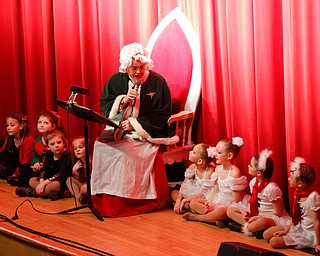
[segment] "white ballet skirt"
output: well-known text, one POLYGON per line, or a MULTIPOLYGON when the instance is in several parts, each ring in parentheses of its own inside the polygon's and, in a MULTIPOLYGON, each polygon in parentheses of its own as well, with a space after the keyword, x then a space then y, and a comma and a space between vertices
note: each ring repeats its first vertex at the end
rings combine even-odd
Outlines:
POLYGON ((215 207, 230 207, 228 206, 236 207, 237 202, 232 202, 232 192, 235 191, 244 191, 248 184, 246 176, 242 176, 238 178, 235 178, 230 176, 231 171, 230 169, 227 176, 225 179, 221 179, 219 173, 220 175, 220 170, 216 172, 215 173, 215 179, 217 180, 218 186, 218 191, 217 193, 212 201, 214 203, 215 207))
POLYGON ((186 197, 194 195, 200 193, 202 193, 204 198, 207 198, 207 196, 214 187, 214 179, 206 179, 205 177, 207 172, 207 168, 204 173, 203 178, 200 178, 197 174, 197 169, 193 170, 187 169, 184 174, 185 175, 185 179, 181 185, 180 189, 180 193, 181 193, 183 197, 186 197))
MULTIPOLYGON (((272 219, 275 223, 276 225, 280 225, 284 227, 288 226, 291 222, 291 218, 285 209, 282 200, 282 192, 278 185, 274 182, 270 182, 259 194, 258 192, 258 200, 259 204, 258 208, 259 214, 257 215, 272 219), (278 200, 276 199, 281 198, 282 208, 282 216, 278 216, 272 213, 274 210, 272 202, 273 201, 278 200)), ((252 194, 253 187, 256 181, 256 177, 255 177, 249 182, 250 191, 252 194)))
POLYGON ((283 236, 285 244, 288 246, 294 246, 295 249, 307 248, 312 247, 310 248, 315 248, 317 244, 316 241, 316 236, 313 223, 313 212, 320 210, 320 197, 318 193, 314 191, 308 197, 305 202, 299 202, 301 208, 302 216, 301 222, 299 222, 296 226, 292 226, 287 234, 283 236))

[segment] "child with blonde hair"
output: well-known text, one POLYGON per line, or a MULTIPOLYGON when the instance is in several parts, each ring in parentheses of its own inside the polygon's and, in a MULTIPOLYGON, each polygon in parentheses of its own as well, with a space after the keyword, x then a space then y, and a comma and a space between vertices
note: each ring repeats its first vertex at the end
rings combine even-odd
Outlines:
POLYGON ((190 201, 190 207, 192 212, 184 213, 183 218, 187 220, 217 223, 219 226, 225 224, 219 220, 224 220, 228 218, 226 213, 229 206, 242 200, 244 194, 244 190, 248 183, 246 177, 242 175, 241 171, 234 164, 234 160, 238 155, 244 143, 242 138, 238 137, 226 138, 219 141, 216 146, 216 164, 218 165, 215 169, 215 179, 217 182, 215 191, 209 200, 202 198, 196 198, 190 201))
POLYGON ((290 186, 295 189, 294 194, 294 201, 292 207, 292 222, 286 226, 277 226, 271 227, 264 232, 264 237, 274 249, 294 247, 296 249, 309 248, 315 248, 315 252, 320 252, 320 196, 314 189, 313 184, 316 178, 316 174, 313 167, 306 163, 304 159, 300 157, 296 157, 292 162, 290 168, 290 175, 288 179, 290 186))
POLYGON ((249 174, 254 177, 250 182, 249 187, 250 187, 251 195, 250 203, 245 207, 232 207, 228 209, 227 214, 229 218, 242 226, 242 232, 249 236, 254 235, 258 238, 262 238, 263 231, 268 228, 275 225, 285 225, 291 221, 290 217, 284 207, 282 197, 282 192, 276 183, 270 181, 274 170, 274 164, 271 158, 272 151, 268 149, 264 149, 260 154, 255 156, 252 158, 248 167, 249 174))
POLYGON ((210 190, 213 189, 213 183, 211 179, 211 176, 214 171, 214 166, 210 165, 214 158, 215 154, 215 149, 207 144, 202 143, 194 146, 193 150, 189 151, 189 161, 192 163, 189 167, 185 172, 185 179, 181 185, 180 190, 176 190, 172 191, 171 196, 172 200, 175 201, 174 207, 174 211, 178 214, 184 213, 185 209, 190 210, 189 204, 192 199, 198 197, 202 198, 206 198, 210 190))

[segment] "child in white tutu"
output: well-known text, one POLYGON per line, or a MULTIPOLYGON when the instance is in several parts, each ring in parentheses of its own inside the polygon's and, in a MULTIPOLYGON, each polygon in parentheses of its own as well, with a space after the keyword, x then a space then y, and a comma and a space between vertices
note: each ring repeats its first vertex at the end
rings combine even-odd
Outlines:
POLYGON ((285 225, 290 223, 291 219, 284 207, 282 197, 282 192, 278 185, 271 181, 274 169, 274 164, 270 156, 273 152, 271 150, 265 149, 260 154, 253 157, 248 167, 249 174, 254 177, 250 182, 251 199, 249 204, 245 208, 244 206, 236 208, 232 207, 229 208, 227 214, 229 218, 243 226, 242 231, 247 235, 254 235, 258 238, 262 238, 263 231, 272 226, 279 225, 285 225))
POLYGON ((304 159, 297 156, 291 164, 289 181, 290 187, 294 188, 294 201, 292 207, 292 222, 286 226, 277 226, 269 228, 264 234, 264 238, 269 242, 273 248, 285 248, 294 247, 295 249, 308 248, 315 248, 315 252, 320 252, 320 196, 314 189, 312 186, 316 178, 315 171, 313 167, 305 163, 304 159))
POLYGON ((228 218, 226 213, 229 206, 239 202, 243 199, 244 191, 248 184, 246 177, 242 175, 241 171, 234 164, 234 160, 238 155, 244 143, 242 138, 238 137, 228 138, 220 140, 216 146, 216 164, 218 165, 215 170, 216 189, 209 200, 204 198, 196 198, 190 201, 190 207, 192 212, 188 212, 183 215, 183 218, 187 220, 216 223, 218 221, 217 225, 223 224, 224 222, 219 220, 224 220, 228 218))
POLYGON ((189 154, 189 161, 192 163, 189 167, 185 172, 185 180, 181 185, 180 190, 176 190, 172 191, 171 196, 172 200, 175 201, 174 207, 174 211, 178 214, 184 213, 185 209, 189 209, 189 203, 191 199, 199 197, 202 198, 206 198, 209 193, 213 189, 214 185, 213 181, 211 180, 211 176, 214 171, 214 166, 210 164, 213 160, 215 155, 215 148, 211 147, 207 144, 200 143, 202 144, 197 144, 189 154))

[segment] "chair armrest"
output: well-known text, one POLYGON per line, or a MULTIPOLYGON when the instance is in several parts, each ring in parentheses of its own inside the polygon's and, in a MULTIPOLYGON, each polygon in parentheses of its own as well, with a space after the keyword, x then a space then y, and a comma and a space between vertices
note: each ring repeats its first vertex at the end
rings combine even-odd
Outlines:
POLYGON ((188 111, 184 110, 186 111, 180 111, 179 113, 171 115, 171 116, 168 120, 167 122, 168 124, 169 125, 174 122, 193 118, 194 114, 192 111, 188 111))
MULTIPOLYGON (((191 128, 194 115, 195 114, 191 111, 185 110, 171 116, 168 120, 168 126, 171 126, 172 122, 174 125, 174 129, 175 135, 179 137, 180 141, 180 145, 184 146, 187 144, 192 144, 191 137, 191 128)), ((178 146, 177 145, 176 143, 173 147, 174 147, 178 146)))

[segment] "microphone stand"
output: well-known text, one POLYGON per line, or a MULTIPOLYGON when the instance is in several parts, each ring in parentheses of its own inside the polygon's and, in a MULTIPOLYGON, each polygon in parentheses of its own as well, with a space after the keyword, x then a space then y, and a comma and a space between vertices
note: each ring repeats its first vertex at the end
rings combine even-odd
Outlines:
POLYGON ((76 104, 75 101, 75 97, 76 99, 77 93, 76 92, 72 92, 70 96, 68 101, 68 105, 71 106, 71 104, 76 104))

